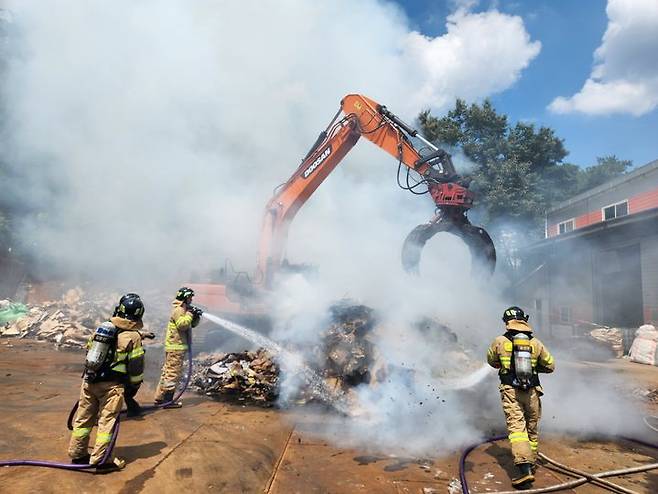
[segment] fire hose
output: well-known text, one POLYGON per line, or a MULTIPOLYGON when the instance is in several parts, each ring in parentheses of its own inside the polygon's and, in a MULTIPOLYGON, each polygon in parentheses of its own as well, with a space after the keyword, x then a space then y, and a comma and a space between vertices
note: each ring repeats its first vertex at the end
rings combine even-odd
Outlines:
MULTIPOLYGON (((614 492, 626 494, 638 494, 638 493, 608 481, 603 480, 603 478, 612 477, 634 473, 642 472, 658 468, 658 463, 653 463, 641 466, 590 474, 562 464, 552 459, 541 453, 538 456, 548 463, 553 465, 563 472, 578 478, 548 487, 530 489, 525 489, 521 492, 528 494, 540 494, 559 491, 573 488, 584 484, 590 482, 604 489, 614 492)), ((471 445, 464 450, 460 458, 459 467, 459 473, 462 491, 463 494, 470 494, 465 472, 465 465, 468 455, 475 449, 484 444, 496 442, 508 438, 503 435, 493 437, 471 445)), ((636 443, 646 447, 658 449, 658 445, 646 442, 636 439, 622 436, 622 439, 636 443)), ((515 490, 513 491, 498 491, 491 494, 515 494, 522 491, 515 490)))
MULTIPOLYGON (((110 459, 118 437, 120 420, 117 416, 108 447, 100 463, 98 464, 80 464, 64 463, 40 460, 28 460, 30 459, 0 461, 0 467, 23 466, 32 466, 82 471, 93 468, 105 463, 110 459)), ((172 400, 164 403, 151 405, 142 407, 142 410, 147 411, 159 409, 177 402, 186 390, 190 383, 192 372, 192 344, 191 331, 188 331, 187 337, 188 349, 188 370, 186 379, 184 385, 172 400)), ((70 412, 67 422, 67 426, 69 430, 73 430, 73 422, 80 402, 76 402, 70 412)), ((126 410, 120 413, 126 413, 126 410)))
MULTIPOLYGON (((64 463, 40 460, 32 460, 24 459, 22 460, 14 460, 0 461, 0 466, 8 467, 13 466, 32 466, 54 468, 70 470, 82 470, 94 468, 98 465, 92 464, 80 464, 64 463)), ((115 445, 119 430, 119 418, 117 418, 113 430, 110 442, 100 464, 106 463, 110 458, 115 445)))

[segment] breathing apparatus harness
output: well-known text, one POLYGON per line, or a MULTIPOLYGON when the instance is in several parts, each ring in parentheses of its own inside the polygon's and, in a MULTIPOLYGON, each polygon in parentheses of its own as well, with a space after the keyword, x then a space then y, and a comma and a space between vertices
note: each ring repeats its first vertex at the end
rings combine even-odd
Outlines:
MULTIPOLYGON (((510 361, 510 368, 508 372, 503 372, 499 373, 501 383, 524 391, 540 385, 539 377, 537 372, 532 365, 532 358, 533 346, 530 344, 533 335, 519 330, 509 329, 504 335, 512 344, 512 355, 510 361)), ((507 309, 504 313, 502 319, 505 324, 513 320, 520 321, 526 323, 529 319, 529 315, 525 314, 521 308, 515 306, 507 309)))
POLYGON ((509 331, 503 335, 512 342, 512 355, 509 372, 499 374, 500 380, 502 384, 509 385, 524 391, 540 385, 538 373, 532 367, 532 347, 530 343, 532 336, 523 332, 509 331))
POLYGON ((94 383, 103 381, 118 380, 119 374, 112 369, 121 362, 113 363, 116 354, 117 346, 118 328, 108 321, 101 324, 96 330, 92 338, 91 343, 86 355, 85 362, 85 368, 83 376, 89 382, 94 383))

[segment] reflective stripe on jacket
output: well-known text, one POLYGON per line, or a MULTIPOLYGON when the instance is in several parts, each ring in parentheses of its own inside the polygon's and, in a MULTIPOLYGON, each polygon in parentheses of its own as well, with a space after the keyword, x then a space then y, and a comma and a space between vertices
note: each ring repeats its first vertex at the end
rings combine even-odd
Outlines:
POLYGON ((142 321, 132 321, 118 317, 113 317, 109 320, 120 330, 117 337, 117 348, 112 366, 112 370, 123 375, 125 381, 133 386, 137 386, 141 384, 143 380, 145 351, 142 345, 142 338, 138 330, 143 327, 142 321))
POLYGON ((191 312, 187 311, 182 301, 174 300, 172 304, 172 310, 169 321, 167 326, 165 342, 165 351, 185 351, 188 349, 187 340, 187 331, 191 330, 193 316, 191 312))

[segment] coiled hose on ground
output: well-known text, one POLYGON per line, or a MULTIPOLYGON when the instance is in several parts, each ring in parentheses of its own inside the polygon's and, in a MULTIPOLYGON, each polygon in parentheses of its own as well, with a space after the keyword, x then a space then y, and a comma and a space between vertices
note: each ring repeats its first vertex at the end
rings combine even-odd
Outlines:
MULTIPOLYGON (((13 466, 32 466, 54 468, 72 470, 83 470, 94 468, 98 465, 84 464, 78 464, 54 462, 41 460, 32 460, 24 459, 22 460, 14 460, 0 461, 0 466, 8 467, 13 466)), ((117 418, 111 438, 110 443, 100 464, 106 463, 111 457, 118 435, 120 422, 119 418, 117 418)))
MULTIPOLYGON (((0 467, 21 466, 33 466, 82 471, 96 467, 98 465, 64 463, 40 460, 32 460, 25 459, 21 460, 12 460, 0 461, 0 467)), ((158 409, 177 402, 186 390, 190 383, 192 372, 192 344, 191 331, 188 331, 187 339, 188 347, 188 370, 186 379, 184 385, 173 399, 168 402, 156 405, 142 406, 142 410, 146 411, 158 409)), ((100 464, 106 463, 111 457, 119 433, 120 419, 117 417, 110 441, 110 443, 100 464)), ((67 425, 69 430, 73 430, 73 422, 79 404, 77 401, 69 414, 67 425)))
MULTIPOLYGON (((499 491, 491 494, 515 494, 522 491, 526 494, 540 494, 559 491, 573 488, 589 482, 591 482, 600 487, 614 492, 626 494, 639 494, 636 492, 601 479, 608 477, 612 477, 651 470, 658 468, 658 463, 654 463, 641 466, 618 470, 614 470, 592 474, 580 471, 559 463, 543 454, 539 452, 539 455, 543 460, 570 475, 577 476, 576 479, 551 486, 540 488, 509 491, 499 491)), ((484 444, 496 442, 508 438, 503 435, 493 437, 471 445, 464 450, 460 458, 459 467, 459 473, 462 491, 463 494, 470 494, 465 472, 465 463, 468 456, 474 449, 484 444)), ((623 437, 621 438, 651 448, 658 449, 658 445, 642 441, 634 438, 623 437)))

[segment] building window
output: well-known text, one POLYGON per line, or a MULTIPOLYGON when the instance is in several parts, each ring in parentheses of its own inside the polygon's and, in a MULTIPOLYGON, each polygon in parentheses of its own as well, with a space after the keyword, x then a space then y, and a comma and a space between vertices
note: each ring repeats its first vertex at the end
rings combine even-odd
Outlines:
POLYGON ((627 200, 607 206, 602 209, 603 220, 605 221, 624 216, 628 215, 628 202, 627 200))
POLYGON ((571 219, 564 222, 558 224, 558 234, 564 234, 570 232, 574 230, 575 223, 574 219, 571 219))
POLYGON ((572 314, 571 307, 563 306, 564 307, 560 307, 560 322, 563 323, 571 323, 572 321, 572 314))

